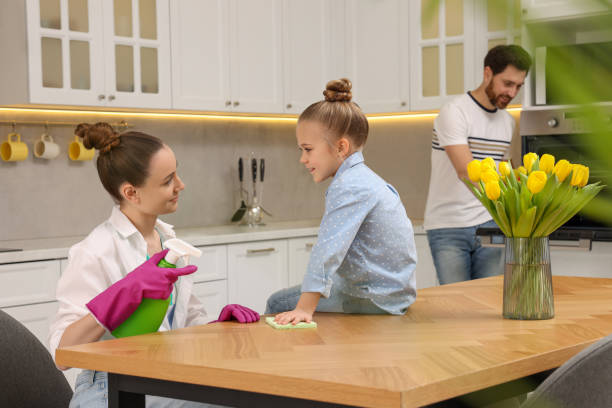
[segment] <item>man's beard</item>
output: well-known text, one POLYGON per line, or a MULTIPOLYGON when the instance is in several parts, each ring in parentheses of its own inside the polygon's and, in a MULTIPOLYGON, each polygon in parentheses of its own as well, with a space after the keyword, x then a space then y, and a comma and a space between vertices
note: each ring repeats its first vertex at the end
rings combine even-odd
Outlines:
POLYGON ((485 92, 491 103, 493 105, 497 108, 501 109, 505 109, 512 99, 505 95, 496 95, 493 89, 493 82, 492 80, 486 88, 485 87, 485 92))

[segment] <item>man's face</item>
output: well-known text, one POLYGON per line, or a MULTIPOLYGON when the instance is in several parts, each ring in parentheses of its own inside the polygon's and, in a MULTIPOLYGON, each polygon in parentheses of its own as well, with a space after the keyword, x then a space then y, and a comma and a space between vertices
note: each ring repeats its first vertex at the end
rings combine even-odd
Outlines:
POLYGON ((512 65, 508 65, 503 71, 495 75, 494 76, 489 66, 485 67, 485 77, 489 76, 491 78, 489 83, 485 89, 486 94, 492 104, 499 109, 505 109, 507 106, 517 94, 524 83, 527 72, 518 70, 517 68, 512 65))

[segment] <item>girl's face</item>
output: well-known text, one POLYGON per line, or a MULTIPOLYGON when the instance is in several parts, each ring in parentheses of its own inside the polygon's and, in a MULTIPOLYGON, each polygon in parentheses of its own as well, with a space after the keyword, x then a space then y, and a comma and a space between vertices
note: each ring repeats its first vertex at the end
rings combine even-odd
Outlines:
POLYGON ((323 181, 330 177, 333 177, 344 160, 338 147, 336 142, 329 143, 325 135, 327 129, 322 125, 316 121, 306 120, 298 123, 296 133, 298 146, 301 152, 300 163, 304 164, 316 183, 323 181))
POLYGON ((149 176, 146 180, 143 186, 136 188, 139 198, 138 203, 141 211, 147 214, 154 215, 166 214, 175 212, 178 206, 178 202, 179 192, 183 190, 185 186, 177 174, 177 162, 174 153, 168 146, 165 146, 152 156, 149 166, 149 176))

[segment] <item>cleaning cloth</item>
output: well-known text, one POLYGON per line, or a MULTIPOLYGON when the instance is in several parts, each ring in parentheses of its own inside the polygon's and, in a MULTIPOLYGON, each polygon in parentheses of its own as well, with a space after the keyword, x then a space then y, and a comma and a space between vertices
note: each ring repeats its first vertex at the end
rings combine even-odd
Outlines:
POLYGON ((309 323, 305 322, 300 322, 295 325, 291 323, 285 324, 279 324, 275 322, 273 316, 268 316, 265 320, 267 324, 271 326, 276 329, 289 329, 312 328, 317 328, 317 323, 313 321, 309 323))

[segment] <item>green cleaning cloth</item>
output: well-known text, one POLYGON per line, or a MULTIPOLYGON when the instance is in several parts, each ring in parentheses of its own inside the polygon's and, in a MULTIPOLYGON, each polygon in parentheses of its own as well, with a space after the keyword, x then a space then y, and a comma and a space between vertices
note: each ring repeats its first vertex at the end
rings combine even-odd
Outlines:
POLYGON ((309 323, 305 322, 300 322, 295 325, 291 323, 281 325, 275 322, 273 316, 269 316, 265 318, 266 323, 276 329, 290 329, 313 328, 317 328, 317 323, 313 321, 309 323))

